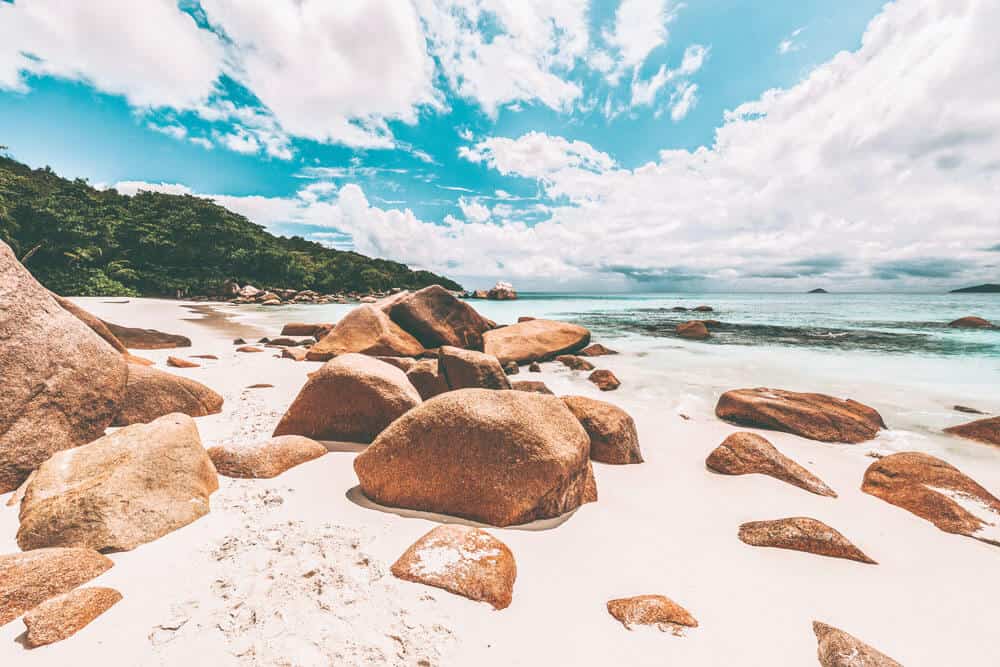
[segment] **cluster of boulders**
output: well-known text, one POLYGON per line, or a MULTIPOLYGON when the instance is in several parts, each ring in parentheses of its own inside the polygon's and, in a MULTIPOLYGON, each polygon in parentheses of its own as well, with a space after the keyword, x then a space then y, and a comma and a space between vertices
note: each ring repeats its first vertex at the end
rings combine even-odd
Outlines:
POLYGON ((303 304, 319 304, 365 302, 372 302, 399 290, 365 292, 363 293, 353 291, 341 292, 330 294, 323 294, 313 290, 300 290, 280 288, 271 288, 261 289, 249 284, 241 286, 234 281, 230 280, 225 282, 217 298, 237 304, 254 304, 268 306, 303 304))
POLYGON ((476 290, 464 293, 464 298, 475 299, 502 300, 516 300, 518 295, 512 284, 504 281, 498 281, 493 288, 486 290, 476 290))

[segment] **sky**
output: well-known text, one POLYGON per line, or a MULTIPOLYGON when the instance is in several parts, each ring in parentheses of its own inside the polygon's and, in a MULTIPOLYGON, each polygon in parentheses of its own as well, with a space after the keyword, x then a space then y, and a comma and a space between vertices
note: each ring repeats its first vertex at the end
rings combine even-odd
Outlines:
POLYGON ((1000 3, 995 0, 687 0, 88 0, 0 0, 0 142, 15 159, 130 194, 142 189, 207 196, 278 234, 293 235, 446 274, 473 289, 506 279, 522 290, 594 291, 931 291, 1000 280, 1000 47, 1000 3))

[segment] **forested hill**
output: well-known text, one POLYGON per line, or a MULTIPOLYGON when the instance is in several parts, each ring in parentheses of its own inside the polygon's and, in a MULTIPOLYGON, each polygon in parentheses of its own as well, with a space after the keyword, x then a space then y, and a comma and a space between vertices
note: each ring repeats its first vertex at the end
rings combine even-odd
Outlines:
POLYGON ((104 295, 193 296, 213 294, 228 278, 262 287, 316 290, 321 293, 378 291, 390 288, 417 288, 436 283, 450 289, 461 289, 456 282, 426 271, 414 271, 399 263, 331 249, 299 237, 276 237, 257 224, 206 199, 192 196, 142 192, 130 197, 111 190, 97 190, 82 180, 66 180, 47 168, 36 170, 0 154, 0 239, 9 244, 33 274, 48 288, 62 295, 104 295))

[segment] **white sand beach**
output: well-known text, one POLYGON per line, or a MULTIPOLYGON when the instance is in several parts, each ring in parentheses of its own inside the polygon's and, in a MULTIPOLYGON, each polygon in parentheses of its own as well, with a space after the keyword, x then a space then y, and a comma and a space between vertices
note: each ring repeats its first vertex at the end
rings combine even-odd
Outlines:
MULTIPOLYGON (((19 621, 0 627, 0 665, 371 665, 723 665, 796 666, 816 664, 816 641, 810 624, 817 619, 853 634, 909 667, 953 665, 989 667, 1000 664, 1000 645, 994 640, 1000 611, 1000 547, 938 530, 934 525, 859 490, 871 452, 899 450, 898 443, 918 440, 996 494, 1000 491, 1000 450, 938 434, 893 431, 897 395, 887 402, 878 390, 851 396, 883 411, 890 429, 871 442, 855 445, 819 443, 784 433, 760 431, 781 451, 827 482, 840 497, 824 498, 762 475, 726 476, 706 470, 705 456, 737 428, 714 417, 714 402, 676 395, 665 401, 654 385, 656 374, 670 371, 617 340, 597 340, 624 353, 599 360, 623 381, 618 391, 602 394, 581 373, 547 362, 541 374, 522 374, 516 379, 542 379, 556 394, 582 394, 613 402, 628 411, 637 422, 644 464, 620 466, 594 464, 599 500, 560 518, 511 528, 484 527, 511 548, 518 566, 512 605, 500 611, 441 590, 395 579, 388 568, 411 543, 447 517, 379 508, 362 497, 351 462, 364 445, 328 443, 330 453, 269 480, 221 478, 208 515, 158 540, 110 557, 116 565, 91 583, 116 588, 125 598, 69 640, 29 651, 17 640, 25 628, 19 621), (742 522, 794 516, 815 517, 834 527, 877 562, 873 566, 801 552, 748 546, 736 538, 742 522), (649 593, 667 595, 690 611, 700 624, 679 636, 653 629, 626 630, 604 608, 609 599, 649 593)), ((79 304, 106 320, 190 336, 192 348, 135 352, 162 367, 168 355, 216 354, 199 368, 169 370, 207 384, 226 398, 222 414, 196 419, 203 445, 260 440, 269 436, 316 362, 293 362, 271 348, 262 354, 235 353, 232 338, 274 335, 252 311, 221 304, 193 311, 178 301, 80 299, 79 304), (246 389, 257 382, 274 388, 246 389)), ((18 509, 0 495, 0 553, 17 552, 18 509)), ((836 394, 838 389, 803 376, 795 388, 836 394)), ((1000 410, 996 393, 981 400, 982 409, 1000 410)), ((759 378, 746 376, 740 386, 757 386, 759 378)), ((740 376, 739 368, 729 366, 726 379, 740 376)), ((533 315, 526 300, 521 314, 533 315)), ((670 361, 669 349, 656 362, 670 361)))

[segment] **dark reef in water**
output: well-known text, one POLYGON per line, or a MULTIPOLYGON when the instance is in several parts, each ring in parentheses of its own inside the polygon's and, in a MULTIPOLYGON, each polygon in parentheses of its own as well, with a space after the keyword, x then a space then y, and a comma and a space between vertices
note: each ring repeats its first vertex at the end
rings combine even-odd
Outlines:
POLYGON ((816 288, 807 292, 810 294, 828 294, 829 292, 823 288, 816 288))
POLYGON ((949 293, 1000 293, 1000 284, 983 284, 980 285, 952 290, 949 293))

